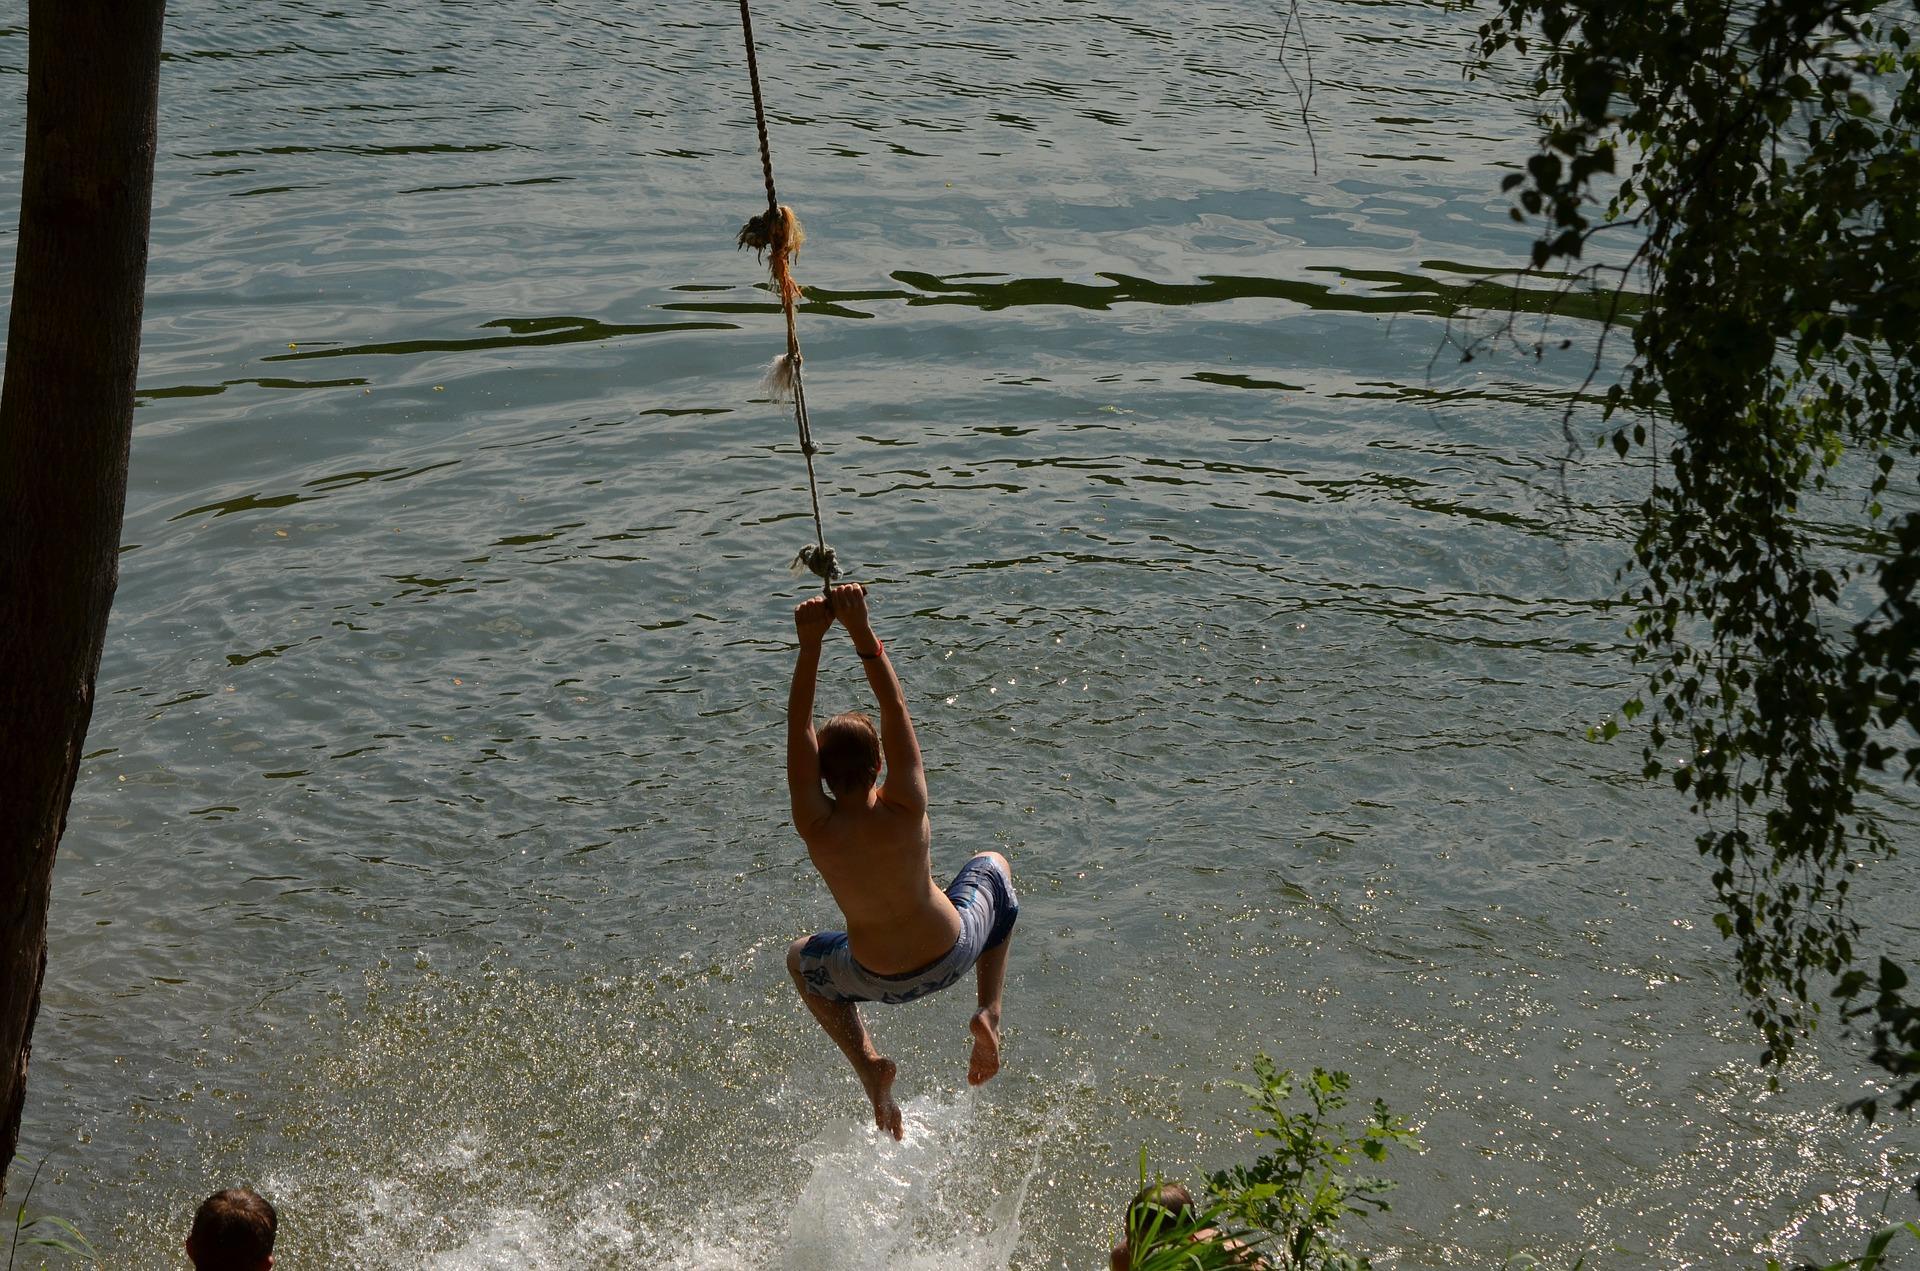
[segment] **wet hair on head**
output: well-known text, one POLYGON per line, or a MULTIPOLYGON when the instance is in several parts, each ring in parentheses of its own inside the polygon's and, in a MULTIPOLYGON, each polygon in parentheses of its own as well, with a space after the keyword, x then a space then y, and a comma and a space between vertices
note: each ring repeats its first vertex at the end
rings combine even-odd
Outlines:
POLYGON ((248 1186, 228 1188, 207 1198, 197 1210, 188 1240, 189 1252, 197 1271, 258 1271, 271 1256, 277 1232, 277 1213, 273 1205, 248 1186))
POLYGON ((870 787, 878 775, 881 760, 879 736, 871 719, 862 712, 844 712, 826 721, 818 731, 818 751, 821 777, 837 797, 861 792, 870 787))
POLYGON ((1127 1234, 1130 1239, 1138 1239, 1150 1246, 1156 1245, 1174 1235, 1183 1224, 1190 1224, 1195 1217, 1195 1205, 1190 1192, 1182 1185, 1175 1183, 1156 1183, 1142 1187, 1129 1203, 1126 1220, 1127 1234))

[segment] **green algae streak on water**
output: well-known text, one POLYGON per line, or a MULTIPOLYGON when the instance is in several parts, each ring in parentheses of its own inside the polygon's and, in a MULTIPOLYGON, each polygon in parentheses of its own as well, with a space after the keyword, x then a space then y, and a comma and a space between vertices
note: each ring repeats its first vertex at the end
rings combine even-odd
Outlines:
MULTIPOLYGON (((283 1266, 1074 1267, 1099 1265, 1144 1142, 1164 1170, 1189 1179, 1236 1156, 1228 1075, 1257 1048, 1296 1068, 1341 1067, 1423 1127, 1392 1213, 1360 1229, 1386 1266, 1492 1266, 1520 1252, 1563 1266, 1755 1265, 1767 1253, 1839 1256, 1915 1169, 1912 1133, 1861 1134, 1828 1111, 1856 1091, 1857 1054, 1830 1038, 1767 1092, 1707 908, 1684 805, 1636 780, 1635 745, 1582 739, 1633 683, 1610 593, 1646 473, 1594 454, 1562 467, 1561 394, 1579 382, 1597 328, 1577 302, 1550 328, 1573 352, 1458 361, 1441 343, 1500 305, 1526 243, 1495 191, 1527 146, 1523 98, 1459 73, 1474 18, 1414 2, 1308 5, 1317 172, 1280 59, 1283 5, 1010 3, 766 5, 758 16, 781 192, 808 220, 804 329, 830 539, 873 593, 930 757, 938 869, 991 846, 1013 858, 1026 902, 1009 977, 1005 1074, 966 1094, 966 992, 875 1017, 908 1099, 909 1143, 875 1145, 851 1079, 790 993, 781 953, 833 911, 785 821, 780 744, 796 548, 811 535, 791 421, 756 388, 780 323, 733 231, 762 198, 733 10, 724 5, 350 3, 335 10, 202 0, 170 6, 145 342, 120 591, 66 843, 23 1147, 50 1160, 38 1201, 77 1220, 118 1265, 166 1265, 204 1193, 248 1178, 281 1203, 283 1266)), ((0 32, 7 129, 21 132, 26 34, 0 32)), ((855 659, 833 650, 821 706, 859 700, 855 659)), ((1894 948, 1920 943, 1910 910, 1878 912, 1894 948)), ((20 188, 17 145, 0 155, 10 225, 20 188)), ((1905 866, 1868 880, 1885 897, 1914 885, 1905 866)), ((1523 291, 1529 337, 1549 301, 1523 291)))

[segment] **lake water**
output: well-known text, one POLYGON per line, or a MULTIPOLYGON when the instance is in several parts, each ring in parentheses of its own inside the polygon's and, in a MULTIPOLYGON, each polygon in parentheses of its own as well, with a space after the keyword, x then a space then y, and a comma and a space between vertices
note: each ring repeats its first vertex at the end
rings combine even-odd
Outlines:
MULTIPOLYGON (((1459 71, 1478 15, 1397 1, 1311 6, 1313 146, 1284 72, 1280 6, 1015 0, 763 6, 757 15, 780 191, 808 222, 803 327, 829 537, 863 581, 909 692, 930 766, 938 872, 987 847, 1012 858, 1026 902, 1008 978, 1004 1075, 966 1090, 968 990, 870 1016, 909 1101, 906 1144, 876 1142, 852 1078, 791 994, 782 951, 835 914, 786 821, 780 732, 798 581, 785 565, 812 533, 791 419, 757 387, 780 320, 734 230, 763 203, 734 8, 725 4, 351 3, 337 10, 198 0, 169 13, 148 306, 120 589, 60 871, 23 1150, 48 1162, 37 1201, 78 1221, 118 1266, 172 1266, 193 1204, 214 1187, 251 1179, 281 1205, 283 1267, 1085 1268, 1101 1265, 1141 1151, 1177 1178, 1248 1158, 1230 1079, 1262 1048, 1288 1067, 1335 1066, 1418 1122, 1427 1151, 1395 1161, 1394 1211, 1354 1229, 1385 1266, 1745 1266, 1772 1252, 1841 1256, 1886 1215, 1912 1217, 1913 1129, 1865 1132, 1830 1111, 1860 1089, 1858 1050, 1826 1037, 1769 1093, 1711 915, 1685 804, 1638 781, 1637 739, 1584 740, 1635 683, 1610 592, 1647 472, 1594 453, 1562 466, 1561 395, 1580 380, 1597 328, 1562 318, 1572 352, 1458 359, 1442 341, 1482 333, 1526 244, 1496 185, 1527 152, 1524 98, 1459 71)), ((1919 945, 1907 863, 1870 872, 1880 937, 1910 957, 1919 945)), ((6 135, 20 136, 26 52, 20 5, 0 41, 6 135)), ((856 660, 831 645, 821 707, 861 700, 856 660)), ((18 215, 18 141, 0 153, 1 225, 18 215)))

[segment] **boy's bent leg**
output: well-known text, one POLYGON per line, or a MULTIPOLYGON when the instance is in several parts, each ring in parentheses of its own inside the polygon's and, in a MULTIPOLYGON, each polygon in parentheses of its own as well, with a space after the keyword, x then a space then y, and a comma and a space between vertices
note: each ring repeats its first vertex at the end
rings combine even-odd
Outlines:
POLYGON ((1000 1066, 1000 1034, 1001 998, 1005 969, 1011 941, 1011 936, 983 954, 976 964, 978 1008, 969 1025, 974 1041, 968 1072, 968 1083, 978 1086, 996 1075, 1000 1066))
POLYGON ((801 967, 800 956, 808 941, 804 937, 793 942, 787 954, 787 968, 804 1003, 823 1029, 839 1048, 853 1068, 872 1104, 876 1126, 898 1140, 903 1138, 902 1113, 891 1095, 897 1069, 892 1061, 878 1054, 853 1004, 832 1001, 812 992, 807 986, 801 967))
MULTIPOLYGON (((974 1041, 968 1069, 968 1082, 979 1086, 996 1075, 1000 1066, 1000 1027, 1004 979, 1011 939, 1010 931, 999 943, 983 952, 976 963, 977 1009, 968 1025, 974 1041)), ((1005 858, 989 851, 978 855, 993 857, 1000 866, 1010 871, 1005 858)))

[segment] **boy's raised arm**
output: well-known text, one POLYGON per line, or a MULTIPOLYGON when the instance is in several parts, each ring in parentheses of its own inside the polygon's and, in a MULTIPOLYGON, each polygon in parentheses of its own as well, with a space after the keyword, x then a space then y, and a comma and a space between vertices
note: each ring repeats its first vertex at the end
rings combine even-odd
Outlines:
POLYGON ((925 811, 928 797, 922 757, 901 686, 884 649, 871 629, 863 587, 858 584, 843 584, 832 588, 834 615, 839 618, 858 652, 881 717, 881 737, 886 770, 883 786, 888 801, 912 811, 925 811))
POLYGON ((812 718, 814 695, 824 636, 834 618, 823 597, 815 596, 795 607, 794 616, 799 643, 789 696, 787 722, 787 770, 791 815, 795 829, 804 836, 829 815, 832 807, 822 790, 817 741, 812 718))

